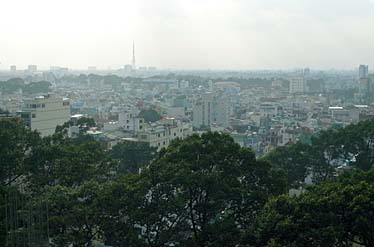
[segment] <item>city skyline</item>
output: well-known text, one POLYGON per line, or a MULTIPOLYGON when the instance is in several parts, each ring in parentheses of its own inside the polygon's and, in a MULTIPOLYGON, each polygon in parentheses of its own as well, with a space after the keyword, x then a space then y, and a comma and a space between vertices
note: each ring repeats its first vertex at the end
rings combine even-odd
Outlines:
POLYGON ((0 246, 149 247, 203 247, 207 246, 228 247, 246 246, 267 247, 295 246, 318 247, 327 246, 374 247, 374 65, 373 46, 374 0, 0 0, 0 206, 0 246))
POLYGON ((20 0, 12 1, 6 0, 2 5, 3 12, 0 18, 2 37, 0 41, 0 70, 8 70, 12 64, 21 69, 35 63, 41 69, 47 69, 51 66, 60 66, 75 69, 85 69, 89 66, 95 66, 100 69, 121 68, 126 64, 132 64, 132 45, 134 41, 137 48, 136 58, 138 66, 153 66, 163 69, 211 69, 234 70, 278 69, 290 69, 300 67, 310 67, 318 69, 354 69, 360 63, 374 65, 374 59, 371 55, 370 51, 374 36, 369 30, 374 20, 374 4, 373 0, 321 1, 300 0, 234 1, 224 0, 216 1, 208 0, 203 2, 174 0, 140 1, 87 1, 83 0, 58 2, 41 0, 31 1, 20 0))

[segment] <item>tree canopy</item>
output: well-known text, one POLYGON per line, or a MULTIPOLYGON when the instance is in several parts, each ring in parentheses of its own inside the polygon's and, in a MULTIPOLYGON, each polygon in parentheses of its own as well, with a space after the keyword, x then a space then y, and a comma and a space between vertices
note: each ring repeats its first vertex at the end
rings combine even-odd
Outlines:
POLYGON ((296 188, 302 184, 305 178, 310 174, 316 183, 332 179, 335 174, 338 167, 351 167, 367 171, 374 167, 374 121, 367 120, 342 128, 336 129, 332 128, 321 132, 313 136, 311 144, 307 144, 299 142, 295 144, 277 148, 272 151, 263 158, 273 164, 273 166, 285 171, 288 178, 288 184, 290 188, 296 188))
POLYGON ((161 115, 155 110, 153 109, 149 109, 147 110, 143 110, 139 113, 138 117, 143 118, 144 118, 145 122, 155 122, 161 119, 161 115))
POLYGON ((156 155, 157 148, 150 147, 147 143, 137 142, 125 141, 114 146, 110 152, 110 156, 114 159, 119 161, 119 169, 121 173, 138 173, 140 169, 149 164, 153 159, 156 155))
MULTIPOLYGON (((154 247, 171 246, 220 246, 224 247, 245 246, 291 247, 306 246, 373 246, 374 218, 374 173, 371 167, 372 150, 371 141, 373 122, 364 122, 341 129, 324 131, 312 139, 312 144, 297 144, 277 149, 261 160, 256 158, 252 150, 238 146, 229 135, 211 132, 174 140, 169 147, 158 152, 145 144, 129 142, 124 142, 108 150, 91 138, 70 138, 62 132, 69 123, 54 135, 42 138, 39 134, 26 128, 19 120, 7 118, 0 121, 0 246, 93 246, 98 243, 114 246, 154 247), (300 196, 288 196, 288 188, 299 187, 310 171, 319 182, 304 189, 300 196), (351 171, 335 173, 339 160, 349 160, 351 171)), ((93 125, 92 120, 86 119, 81 122, 82 126, 93 125)))
POLYGON ((7 93, 13 93, 21 89, 26 93, 34 94, 39 93, 48 93, 49 89, 52 84, 50 82, 46 81, 42 81, 32 82, 28 84, 25 84, 24 80, 20 78, 12 78, 6 81, 0 81, 0 91, 7 93))
POLYGON ((374 171, 369 172, 356 172, 349 174, 342 175, 337 181, 327 182, 311 187, 304 193, 297 197, 291 197, 284 195, 271 200, 267 204, 258 219, 255 232, 256 236, 247 239, 256 239, 251 244, 257 246, 265 246, 272 242, 285 246, 352 246, 352 244, 358 244, 362 246, 374 246, 374 207, 373 203, 374 195, 374 171))

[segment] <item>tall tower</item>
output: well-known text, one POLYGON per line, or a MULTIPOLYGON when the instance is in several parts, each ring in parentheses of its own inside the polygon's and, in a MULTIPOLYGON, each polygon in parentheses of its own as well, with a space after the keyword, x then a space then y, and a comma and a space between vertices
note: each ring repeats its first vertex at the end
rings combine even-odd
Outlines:
POLYGON ((132 64, 132 69, 135 70, 136 68, 135 52, 135 45, 133 41, 133 49, 132 64))
POLYGON ((367 78, 368 76, 369 70, 368 65, 360 65, 359 68, 359 79, 363 78, 367 78))

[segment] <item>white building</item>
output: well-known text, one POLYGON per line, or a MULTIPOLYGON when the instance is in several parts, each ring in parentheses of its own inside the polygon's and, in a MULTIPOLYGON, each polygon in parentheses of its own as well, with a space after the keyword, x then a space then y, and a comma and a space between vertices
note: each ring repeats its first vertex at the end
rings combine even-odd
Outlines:
POLYGON ((333 106, 328 108, 329 114, 330 114, 332 119, 336 121, 343 122, 352 123, 356 123, 359 121, 360 111, 361 111, 359 107, 357 107, 350 109, 346 109, 342 107, 337 106, 333 106))
POLYGON ((194 102, 193 109, 193 127, 199 128, 204 127, 209 127, 213 125, 217 125, 225 128, 229 126, 230 114, 229 103, 226 97, 220 96, 216 96, 212 93, 208 92, 210 93, 205 93, 198 99, 194 102))
POLYGON ((205 126, 209 127, 213 122, 212 119, 213 104, 213 100, 214 96, 213 93, 205 93, 198 99, 194 102, 193 109, 193 127, 199 128, 205 126))
POLYGON ((36 130, 40 132, 42 136, 47 136, 53 134, 57 125, 61 125, 70 120, 70 106, 69 99, 63 99, 54 97, 50 95, 44 96, 38 96, 33 99, 25 100, 22 109, 20 113, 22 118, 27 126, 31 128, 32 130, 36 130))
POLYGON ((133 132, 135 133, 143 130, 145 125, 145 122, 143 118, 140 118, 136 116, 138 115, 130 112, 120 112, 118 116, 118 122, 119 126, 123 128, 126 131, 133 132))
POLYGON ((185 124, 172 118, 167 118, 160 121, 152 127, 148 128, 143 131, 138 132, 138 141, 148 143, 151 147, 155 147, 159 150, 168 146, 172 140, 179 138, 181 139, 185 138, 190 135, 192 135, 192 126, 189 124, 185 124))

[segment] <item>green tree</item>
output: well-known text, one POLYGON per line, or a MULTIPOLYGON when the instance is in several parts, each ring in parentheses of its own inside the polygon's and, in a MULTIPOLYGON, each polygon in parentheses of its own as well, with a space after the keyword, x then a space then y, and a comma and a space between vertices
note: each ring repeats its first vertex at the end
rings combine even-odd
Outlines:
POLYGON ((312 144, 309 150, 308 154, 310 158, 307 166, 312 173, 314 182, 322 182, 328 180, 332 178, 338 163, 343 160, 342 152, 341 147, 342 145, 340 140, 342 136, 339 134, 339 130, 335 129, 327 129, 329 130, 323 131, 316 136, 312 137, 312 144))
POLYGON ((360 172, 356 173, 346 174, 341 177, 335 182, 327 182, 311 187, 299 197, 293 197, 283 196, 270 200, 259 217, 258 222, 255 228, 258 235, 248 239, 256 240, 251 243, 260 246, 264 246, 273 241, 279 244, 287 245, 308 246, 351 246, 355 243, 364 246, 373 246, 374 242, 373 230, 374 224, 374 209, 373 205, 374 191, 374 170, 367 173, 360 172))
POLYGON ((193 246, 205 246, 209 245, 220 246, 234 246, 238 238, 234 237, 244 225, 252 220, 261 207, 273 193, 277 194, 284 191, 284 181, 280 175, 271 170, 271 166, 266 163, 256 161, 254 154, 249 149, 241 148, 227 135, 209 132, 200 137, 195 135, 183 140, 176 140, 166 150, 162 151, 159 158, 149 166, 149 171, 158 186, 166 185, 173 187, 178 200, 182 201, 187 224, 189 225, 189 237, 185 240, 185 244, 193 246))
POLYGON ((0 186, 0 244, 1 246, 5 246, 6 240, 6 234, 7 236, 6 227, 6 223, 7 225, 6 218, 6 213, 5 215, 6 209, 6 196, 7 192, 5 186, 1 185, 0 186))
POLYGON ((161 119, 161 115, 156 111, 153 109, 149 109, 147 110, 143 110, 139 113, 138 117, 143 118, 144 118, 145 122, 155 122, 161 119))
POLYGON ((79 127, 80 131, 80 134, 83 134, 87 132, 87 130, 88 130, 93 127, 96 127, 96 123, 94 119, 93 118, 81 117, 75 122, 71 120, 70 120, 62 125, 58 125, 56 128, 55 133, 57 133, 62 134, 66 136, 68 132, 69 127, 74 126, 74 125, 79 127))
MULTIPOLYGON (((36 131, 32 131, 24 127, 21 121, 15 118, 8 118, 4 119, 0 119, 0 211, 0 246, 6 246, 6 227, 9 223, 9 210, 6 208, 9 203, 9 194, 11 190, 14 190, 24 183, 25 177, 28 173, 28 161, 34 152, 34 148, 41 140, 39 135, 36 131)), ((18 210, 20 205, 13 205, 14 213, 18 210)), ((12 226, 15 231, 15 227, 22 221, 16 221, 12 226)), ((17 195, 21 193, 15 191, 17 195)))
POLYGON ((103 233, 103 239, 105 244, 115 246, 132 246, 136 247, 141 246, 146 246, 142 240, 138 237, 141 233, 141 229, 136 228, 136 217, 140 211, 143 200, 143 196, 145 188, 140 181, 138 174, 128 174, 119 178, 114 181, 104 184, 102 192, 99 197, 100 207, 101 207, 102 217, 99 223, 99 226, 103 233))
POLYGON ((36 82, 32 82, 24 86, 23 91, 26 93, 34 94, 39 93, 48 93, 50 88, 52 85, 50 82, 46 81, 40 81, 36 82))
POLYGON ((176 140, 171 143, 168 148, 161 151, 156 159, 139 174, 130 174, 107 185, 102 200, 110 202, 105 205, 104 214, 107 218, 100 227, 103 231, 108 244, 119 246, 168 246, 172 245, 191 246, 236 246, 239 240, 238 236, 253 223, 256 216, 268 198, 285 192, 285 180, 283 174, 273 170, 269 163, 256 161, 254 153, 250 149, 242 148, 227 135, 209 132, 200 136, 195 135, 182 140, 176 140))
POLYGON ((29 159, 30 164, 28 178, 30 184, 30 188, 41 190, 45 186, 53 186, 58 185, 70 187, 78 186, 92 179, 105 180, 113 176, 113 172, 117 169, 117 164, 110 159, 101 145, 101 144, 91 139, 81 142, 77 142, 73 139, 68 139, 64 138, 60 135, 53 135, 44 138, 40 144, 34 148, 34 153, 29 159))
POLYGON ((180 223, 184 223, 183 202, 178 199, 171 184, 161 184, 152 179, 147 175, 128 174, 115 182, 108 185, 102 198, 103 204, 104 220, 101 221, 100 226, 104 233, 105 241, 106 244, 117 246, 166 246, 183 238, 183 229, 186 225, 180 223))
POLYGON ((0 183, 3 185, 9 185, 18 179, 22 176, 27 174, 27 163, 29 158, 33 155, 34 151, 34 146, 38 144, 41 140, 38 133, 30 130, 25 127, 22 122, 16 119, 0 119, 0 183))
POLYGON ((289 188, 297 188, 301 185, 308 174, 312 176, 313 182, 317 183, 332 179, 335 173, 335 169, 340 165, 344 163, 348 160, 357 159, 353 165, 362 169, 366 166, 366 170, 374 159, 374 147, 369 140, 371 140, 367 131, 362 130, 361 125, 351 125, 344 129, 330 129, 322 131, 311 138, 311 144, 304 144, 299 142, 291 145, 277 148, 262 158, 269 161, 276 169, 280 169, 286 172, 289 188))
POLYGON ((148 143, 135 142, 125 141, 114 146, 109 155, 114 159, 119 161, 119 171, 122 173, 135 173, 139 172, 139 169, 149 164, 151 160, 155 157, 156 152, 156 148, 150 147, 148 143))
POLYGON ((374 166, 374 120, 369 120, 367 121, 362 121, 355 125, 350 125, 345 128, 340 130, 339 134, 341 142, 341 146, 343 150, 342 154, 344 155, 346 159, 351 160, 351 165, 366 171, 371 170, 374 166))
POLYGON ((0 91, 7 93, 12 93, 20 89, 22 89, 25 85, 24 80, 20 78, 12 78, 6 81, 0 81, 0 91))
POLYGON ((52 240, 52 246, 56 246, 61 247, 70 245, 75 247, 84 246, 93 246, 93 241, 100 239, 101 235, 100 229, 98 227, 102 217, 102 213, 100 212, 101 206, 98 201, 99 195, 102 189, 99 183, 95 181, 88 181, 75 188, 57 185, 57 186, 50 187, 42 194, 41 198, 36 198, 37 200, 41 199, 48 204, 48 214, 49 212, 48 222, 50 239, 52 240))
POLYGON ((288 188, 299 188, 301 184, 303 184, 305 179, 308 174, 308 168, 311 164, 310 147, 309 145, 301 143, 295 143, 297 144, 277 148, 268 153, 263 159, 268 161, 272 164, 274 168, 284 171, 287 177, 288 188))

